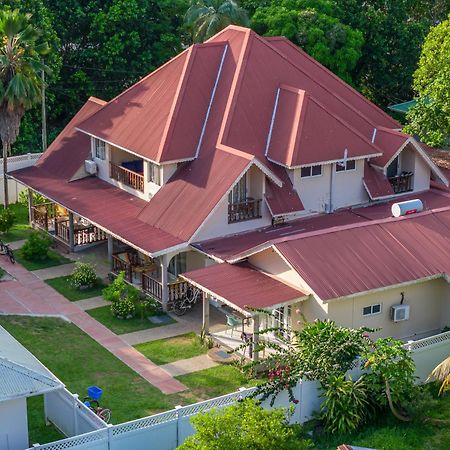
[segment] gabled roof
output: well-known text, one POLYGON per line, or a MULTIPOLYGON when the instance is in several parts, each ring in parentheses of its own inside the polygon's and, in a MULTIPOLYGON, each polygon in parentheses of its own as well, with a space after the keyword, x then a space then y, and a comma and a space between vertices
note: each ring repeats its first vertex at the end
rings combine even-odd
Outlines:
POLYGON ((382 155, 381 151, 367 138, 354 129, 348 124, 303 90, 284 85, 280 85, 274 106, 273 125, 269 134, 267 150, 267 158, 289 167, 309 165, 315 163, 327 163, 343 160, 345 150, 349 159, 373 157, 382 155))
POLYGON ((377 200, 394 196, 394 191, 392 186, 387 178, 381 170, 377 170, 366 161, 365 163, 364 170, 363 184, 371 200, 377 200))
POLYGON ((390 163, 398 151, 407 144, 411 137, 408 135, 398 130, 381 127, 376 128, 374 143, 382 150, 383 154, 377 157, 372 159, 372 163, 380 167, 384 167, 390 163))
POLYGON ((0 357, 0 402, 42 394, 63 387, 61 383, 41 373, 40 373, 2 357, 0 357))

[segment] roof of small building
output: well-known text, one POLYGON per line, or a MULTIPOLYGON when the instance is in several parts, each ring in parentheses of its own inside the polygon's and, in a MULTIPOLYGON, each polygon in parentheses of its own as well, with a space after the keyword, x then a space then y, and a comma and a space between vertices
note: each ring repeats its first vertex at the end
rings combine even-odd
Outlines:
POLYGON ((307 297, 305 293, 299 290, 293 288, 270 276, 245 264, 238 264, 232 265, 224 263, 222 264, 216 264, 205 268, 183 273, 181 277, 216 298, 228 304, 237 309, 244 314, 248 314, 251 309, 272 307, 307 297))
POLYGON ((363 182, 365 188, 369 195, 372 200, 376 200, 388 197, 394 195, 394 191, 389 181, 382 171, 376 169, 367 162, 365 162, 363 182))

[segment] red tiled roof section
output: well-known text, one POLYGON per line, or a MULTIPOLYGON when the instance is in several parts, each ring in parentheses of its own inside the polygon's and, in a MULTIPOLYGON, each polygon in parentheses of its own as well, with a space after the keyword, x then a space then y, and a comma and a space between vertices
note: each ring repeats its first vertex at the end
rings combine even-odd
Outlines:
POLYGON ((400 131, 379 127, 376 132, 375 139, 375 144, 383 151, 383 155, 372 159, 371 162, 376 165, 380 167, 384 167, 392 158, 397 152, 406 142, 410 137, 410 136, 400 131))
POLYGON ((306 92, 283 85, 281 87, 268 154, 269 158, 289 167, 324 162, 339 160, 343 158, 345 149, 347 149, 349 158, 369 156, 382 153, 370 141, 342 120, 333 114, 306 92))
POLYGON ((376 169, 367 162, 365 162, 363 182, 366 189, 371 199, 374 200, 389 196, 393 196, 394 192, 391 184, 382 171, 376 169))
POLYGON ((55 174, 57 173, 60 178, 70 180, 84 163, 84 161, 90 157, 90 137, 75 130, 76 126, 96 112, 100 110, 106 102, 96 98, 91 97, 83 106, 38 160, 35 167, 44 167, 49 172, 55 174))
POLYGON ((328 300, 426 278, 440 276, 445 273, 450 274, 450 241, 449 237, 450 223, 450 207, 445 210, 437 210, 404 217, 399 220, 388 220, 349 227, 309 236, 305 236, 285 242, 275 243, 276 247, 316 294, 323 300, 328 300))
POLYGON ((248 308, 265 308, 295 300, 306 296, 306 294, 285 284, 280 281, 249 266, 241 264, 231 265, 226 263, 222 263, 182 274, 182 278, 186 279, 196 285, 205 289, 214 296, 220 299, 224 299, 236 306, 241 310, 248 310, 248 308))
POLYGON ((422 148, 426 151, 436 165, 444 169, 450 170, 450 149, 446 150, 431 147, 425 144, 421 143, 422 148))

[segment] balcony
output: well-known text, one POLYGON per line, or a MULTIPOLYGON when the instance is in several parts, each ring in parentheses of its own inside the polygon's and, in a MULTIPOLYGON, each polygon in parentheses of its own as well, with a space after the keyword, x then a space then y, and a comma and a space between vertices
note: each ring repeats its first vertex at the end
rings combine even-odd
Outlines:
MULTIPOLYGON (((144 192, 144 177, 142 173, 135 171, 131 170, 125 167, 123 162, 120 166, 111 162, 110 163, 110 177, 115 180, 123 184, 141 192, 144 192)), ((138 163, 140 161, 135 161, 138 163)), ((137 167, 137 163, 135 166, 137 167)))
POLYGON ((395 194, 397 194, 411 191, 413 190, 413 186, 412 182, 413 178, 413 172, 402 172, 401 174, 393 177, 389 177, 388 179, 393 189, 395 194))
MULTIPOLYGON (((73 233, 73 247, 91 244, 107 240, 107 235, 104 231, 93 225, 85 225, 81 223, 75 223, 73 233)), ((67 244, 70 244, 70 232, 69 220, 55 220, 55 235, 67 244)))
POLYGON ((233 223, 261 218, 261 200, 259 199, 256 200, 249 198, 243 202, 233 203, 229 203, 228 208, 228 223, 233 223))

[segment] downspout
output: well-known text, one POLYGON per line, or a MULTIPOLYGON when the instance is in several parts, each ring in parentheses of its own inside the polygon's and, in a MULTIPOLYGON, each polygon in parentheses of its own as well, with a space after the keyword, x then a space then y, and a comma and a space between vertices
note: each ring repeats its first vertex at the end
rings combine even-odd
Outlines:
POLYGON ((333 211, 333 203, 332 205, 333 199, 332 192, 333 188, 334 174, 334 163, 330 164, 330 168, 331 172, 330 177, 329 199, 328 209, 327 213, 332 213, 333 211))

